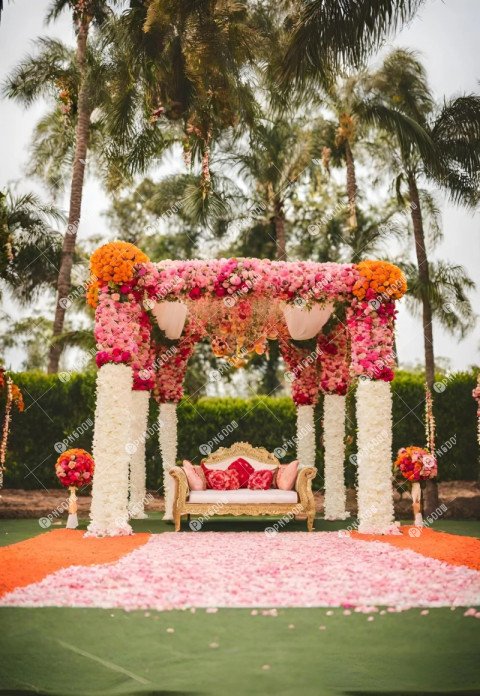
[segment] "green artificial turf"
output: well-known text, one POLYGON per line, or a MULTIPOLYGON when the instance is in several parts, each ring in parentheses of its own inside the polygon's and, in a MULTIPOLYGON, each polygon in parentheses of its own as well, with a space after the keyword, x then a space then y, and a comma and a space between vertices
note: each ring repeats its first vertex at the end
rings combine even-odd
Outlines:
POLYGON ((325 609, 279 609, 277 617, 258 615, 253 617, 250 610, 221 609, 212 614, 205 611, 137 612, 91 609, 0 609, 1 693, 48 693, 62 696, 104 694, 140 694, 277 695, 325 696, 340 694, 455 694, 480 692, 480 621, 463 616, 463 610, 437 609, 422 617, 419 609, 397 614, 376 615, 372 622, 363 613, 344 616, 341 610, 333 610, 333 616, 327 616, 325 609))
MULTIPOLYGON (((374 614, 373 622, 364 614, 343 615, 342 609, 334 609, 331 617, 321 608, 278 609, 278 616, 251 615, 251 610, 220 609, 215 614, 204 611, 130 612, 119 610, 46 608, 42 609, 4 608, 0 610, 0 694, 48 694, 54 696, 87 696, 99 694, 202 694, 210 696, 272 695, 277 696, 366 696, 371 695, 416 696, 423 694, 480 694, 480 620, 463 616, 463 609, 431 609, 426 616, 417 609, 401 613, 374 614)), ((44 532, 36 520, 0 520, 1 544, 9 544, 44 532)), ((270 524, 264 519, 214 519, 203 529, 260 531, 270 524)), ((434 529, 472 536, 480 535, 480 522, 444 520, 435 524, 434 529)), ((147 520, 133 522, 135 530, 156 533, 173 529, 156 514, 147 520)), ((316 520, 316 530, 329 531, 350 526, 355 520, 337 523, 316 520)), ((304 522, 291 522, 288 531, 305 530, 304 522)))

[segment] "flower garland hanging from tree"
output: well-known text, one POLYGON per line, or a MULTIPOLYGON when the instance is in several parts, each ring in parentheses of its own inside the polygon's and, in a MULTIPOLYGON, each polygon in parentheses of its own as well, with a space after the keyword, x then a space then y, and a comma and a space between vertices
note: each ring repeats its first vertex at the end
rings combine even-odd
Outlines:
POLYGON ((0 490, 3 486, 3 479, 5 468, 6 457, 8 441, 10 430, 12 405, 15 405, 19 412, 23 412, 24 408, 24 403, 23 396, 19 387, 14 382, 11 376, 5 370, 1 365, 0 367, 0 392, 5 400, 4 414, 0 445, 0 490))

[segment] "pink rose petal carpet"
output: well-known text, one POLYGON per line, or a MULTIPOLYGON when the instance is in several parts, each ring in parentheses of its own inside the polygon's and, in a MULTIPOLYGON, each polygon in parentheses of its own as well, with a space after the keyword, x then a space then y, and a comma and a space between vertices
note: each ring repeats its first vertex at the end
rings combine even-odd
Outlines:
MULTIPOLYGON (((340 536, 336 532, 306 533, 282 533, 272 537, 263 533, 235 532, 167 533, 150 536, 146 542, 114 561, 93 565, 69 565, 49 574, 42 579, 7 592, 0 600, 1 606, 31 606, 93 607, 165 610, 198 607, 308 607, 392 605, 400 609, 411 607, 462 606, 480 603, 480 571, 474 568, 445 561, 382 541, 340 536)), ((469 539, 442 534, 452 539, 452 544, 461 539, 472 549, 469 539)), ((81 544, 89 540, 77 539, 81 544)))

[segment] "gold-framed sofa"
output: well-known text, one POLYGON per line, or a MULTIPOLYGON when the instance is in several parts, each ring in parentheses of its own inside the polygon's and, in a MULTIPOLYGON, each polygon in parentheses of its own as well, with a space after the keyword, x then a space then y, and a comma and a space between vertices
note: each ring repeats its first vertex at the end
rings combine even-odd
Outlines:
MULTIPOLYGON (((312 531, 315 517, 315 504, 312 488, 312 480, 316 477, 317 469, 313 467, 299 468, 293 490, 286 491, 275 488, 267 490, 256 490, 242 489, 225 491, 208 489, 201 491, 190 491, 186 474, 182 467, 176 466, 169 470, 175 480, 174 515, 175 531, 180 531, 182 516, 200 516, 207 519, 215 515, 254 516, 263 515, 282 517, 306 516, 308 531, 312 531)), ((275 456, 262 447, 255 447, 245 442, 238 442, 227 448, 220 448, 203 460, 206 467, 213 468, 225 468, 238 457, 243 457, 256 468, 271 468, 276 469, 283 466, 275 456)))

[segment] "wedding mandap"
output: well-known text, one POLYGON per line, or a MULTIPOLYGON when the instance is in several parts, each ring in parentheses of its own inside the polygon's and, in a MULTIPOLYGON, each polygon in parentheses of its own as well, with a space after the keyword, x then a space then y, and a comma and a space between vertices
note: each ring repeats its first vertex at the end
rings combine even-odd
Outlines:
MULTIPOLYGON (((95 464, 88 536, 110 536, 132 534, 129 518, 143 518, 146 493, 145 448, 149 402, 151 396, 159 403, 158 434, 164 472, 165 519, 179 522, 180 514, 198 513, 177 465, 177 405, 183 395, 183 384, 189 360, 199 342, 208 337, 214 355, 239 368, 247 365, 251 357, 268 351, 269 341, 278 341, 297 414, 296 452, 299 478, 306 486, 297 489, 300 508, 312 521, 312 496, 305 483, 315 475, 315 431, 314 408, 323 393, 323 418, 325 519, 346 519, 346 490, 344 481, 346 393, 356 388, 358 532, 387 534, 395 532, 392 478, 392 401, 390 383, 394 376, 394 342, 395 302, 406 293, 406 280, 399 267, 383 261, 367 260, 355 264, 239 258, 204 260, 164 260, 154 264, 138 247, 118 240, 101 246, 92 255, 87 301, 95 310, 96 360, 98 367, 93 453, 95 464)), ((286 508, 266 505, 264 514, 275 514, 286 508)), ((274 456, 264 450, 263 460, 275 465, 274 456)))

